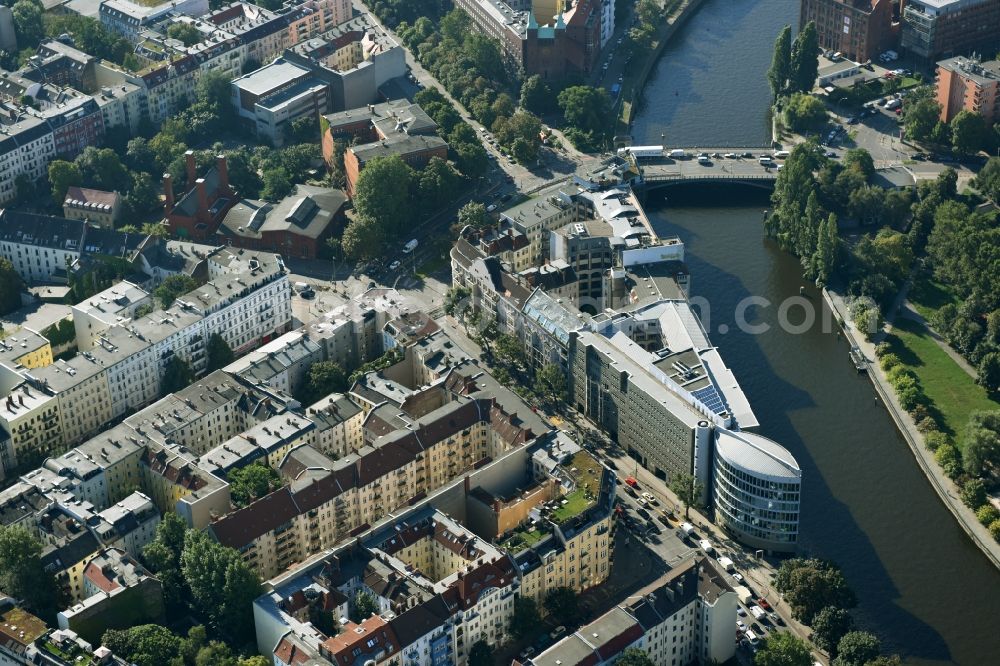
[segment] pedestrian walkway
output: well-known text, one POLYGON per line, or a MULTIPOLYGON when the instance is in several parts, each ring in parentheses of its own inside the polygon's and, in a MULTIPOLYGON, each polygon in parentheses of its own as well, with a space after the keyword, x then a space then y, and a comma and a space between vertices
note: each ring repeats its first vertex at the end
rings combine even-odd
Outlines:
POLYGON ((913 452, 918 463, 947 508, 952 512, 959 524, 972 540, 995 565, 1000 569, 1000 545, 977 519, 974 512, 962 503, 958 486, 946 476, 934 458, 933 453, 924 446, 923 434, 918 430, 912 417, 901 406, 875 356, 875 345, 883 340, 891 329, 894 320, 902 311, 910 284, 909 280, 901 290, 887 314, 885 327, 869 342, 850 319, 846 302, 842 296, 827 289, 823 290, 825 301, 844 323, 844 331, 850 344, 858 347, 870 362, 868 374, 880 398, 913 452))

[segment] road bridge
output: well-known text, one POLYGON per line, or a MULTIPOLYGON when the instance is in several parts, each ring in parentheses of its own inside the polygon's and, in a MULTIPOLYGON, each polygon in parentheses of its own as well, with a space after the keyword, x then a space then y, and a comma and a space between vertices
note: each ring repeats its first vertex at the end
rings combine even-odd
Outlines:
POLYGON ((656 157, 652 158, 626 158, 632 169, 638 171, 640 177, 633 182, 634 187, 647 191, 673 186, 698 183, 731 183, 771 190, 778 175, 780 159, 769 166, 763 165, 759 162, 761 155, 770 155, 774 152, 760 149, 755 153, 744 149, 720 148, 715 149, 686 149, 687 156, 683 158, 656 157), (698 154, 708 154, 707 160, 698 161, 698 154))

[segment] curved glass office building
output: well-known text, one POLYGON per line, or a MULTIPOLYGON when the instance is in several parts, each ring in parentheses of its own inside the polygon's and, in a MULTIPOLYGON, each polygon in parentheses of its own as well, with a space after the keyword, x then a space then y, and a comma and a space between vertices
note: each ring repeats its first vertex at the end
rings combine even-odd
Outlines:
POLYGON ((712 488, 716 523, 745 545, 769 551, 795 551, 797 544, 800 501, 801 471, 792 454, 770 439, 749 432, 737 432, 716 428, 712 488))

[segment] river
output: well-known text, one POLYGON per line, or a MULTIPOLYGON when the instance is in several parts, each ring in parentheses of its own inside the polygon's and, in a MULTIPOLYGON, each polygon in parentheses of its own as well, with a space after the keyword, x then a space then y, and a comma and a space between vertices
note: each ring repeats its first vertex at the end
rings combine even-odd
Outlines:
MULTIPOLYGON (((784 332, 777 324, 779 303, 798 294, 803 282, 798 261, 762 239, 761 210, 767 206, 766 194, 736 189, 692 189, 670 191, 666 202, 650 198, 647 213, 660 234, 680 236, 686 242, 694 296, 704 296, 710 304, 709 333, 738 378, 762 424, 760 431, 791 449, 803 469, 801 548, 804 553, 829 558, 841 565, 860 602, 854 616, 859 625, 880 635, 885 651, 900 653, 908 665, 953 664, 976 666, 1000 662, 1000 574, 965 535, 934 492, 864 376, 858 375, 849 361, 847 343, 818 323, 800 335, 784 332), (737 304, 750 295, 764 297, 772 304, 752 309, 752 321, 771 325, 767 334, 740 333, 734 324, 737 304)), ((767 72, 772 41, 784 23, 797 23, 797 4, 789 0, 708 0, 666 51, 652 76, 632 133, 636 144, 659 143, 660 133, 667 134, 667 145, 764 145, 767 141, 767 72)), ((806 296, 818 309, 821 297, 807 284, 806 296)))

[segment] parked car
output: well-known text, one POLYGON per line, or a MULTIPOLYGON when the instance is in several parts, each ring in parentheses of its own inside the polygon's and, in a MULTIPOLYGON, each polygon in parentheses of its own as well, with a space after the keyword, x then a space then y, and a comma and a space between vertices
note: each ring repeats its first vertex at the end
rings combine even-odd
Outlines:
POLYGON ((756 604, 766 611, 772 611, 772 608, 765 598, 758 598, 756 604))
POLYGON ((389 270, 395 270, 399 268, 401 264, 400 260, 395 260, 389 264, 389 270))
POLYGON ((554 640, 558 640, 560 638, 565 635, 567 630, 565 626, 559 626, 550 633, 550 637, 554 640))
POLYGON ((647 492, 643 492, 642 496, 650 505, 656 506, 658 503, 655 497, 651 493, 647 492))
POLYGON ((636 509, 636 513, 640 516, 647 520, 651 518, 651 516, 649 512, 645 509, 641 507, 640 507, 636 509))
POLYGON ((741 620, 737 620, 736 624, 737 624, 738 629, 744 633, 747 629, 747 625, 743 622, 741 620))

